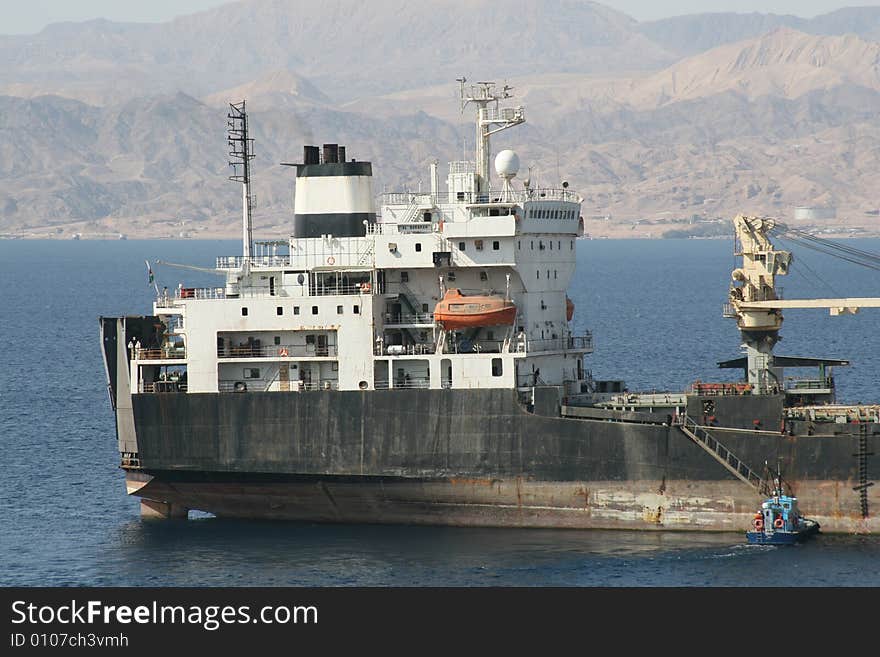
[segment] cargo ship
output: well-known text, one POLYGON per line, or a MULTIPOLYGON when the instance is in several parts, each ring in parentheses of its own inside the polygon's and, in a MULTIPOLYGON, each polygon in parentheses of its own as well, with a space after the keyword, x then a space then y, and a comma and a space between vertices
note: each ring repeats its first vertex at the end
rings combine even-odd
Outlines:
POLYGON ((351 158, 342 144, 305 145, 301 162, 287 163, 295 174, 294 211, 290 238, 262 242, 253 240, 250 164, 253 154, 245 102, 229 105, 229 140, 234 179, 242 186, 242 253, 216 258, 217 287, 158 290, 150 314, 99 318, 103 353, 127 493, 139 497, 144 517, 177 518, 194 509, 225 517, 348 523, 396 523, 471 526, 743 531, 771 484, 767 466, 782 467, 802 506, 829 532, 879 533, 876 453, 880 450, 880 405, 835 405, 833 370, 847 361, 773 355, 785 307, 829 308, 834 315, 880 305, 877 299, 782 300, 774 281, 791 267, 792 254, 775 248, 768 235, 787 227, 769 218, 737 216, 733 225, 740 265, 733 273, 725 314, 736 319, 745 356, 719 365, 744 371, 741 383, 698 382, 680 393, 630 392, 620 380, 594 380, 585 364, 594 346, 591 334, 570 327, 575 308, 565 292, 576 274, 575 241, 583 235, 582 198, 564 182, 545 188, 520 175, 518 154, 504 149, 492 159, 490 136, 525 122, 524 107, 513 105, 511 87, 458 80, 463 108, 475 109, 475 160, 448 162, 443 188, 438 161, 430 163, 430 190, 381 194, 378 205, 372 189, 372 163, 351 158), (818 374, 796 380, 784 375, 791 368, 812 368, 818 374))

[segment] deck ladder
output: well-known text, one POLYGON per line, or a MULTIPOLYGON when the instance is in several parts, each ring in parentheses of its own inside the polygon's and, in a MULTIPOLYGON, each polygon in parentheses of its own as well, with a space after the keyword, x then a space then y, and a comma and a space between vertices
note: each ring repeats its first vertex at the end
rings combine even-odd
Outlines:
POLYGON ((766 489, 766 482, 745 464, 725 446, 712 435, 704 425, 698 425, 689 415, 684 414, 679 416, 677 424, 683 432, 687 436, 722 465, 732 474, 742 481, 756 490, 761 491, 766 489))

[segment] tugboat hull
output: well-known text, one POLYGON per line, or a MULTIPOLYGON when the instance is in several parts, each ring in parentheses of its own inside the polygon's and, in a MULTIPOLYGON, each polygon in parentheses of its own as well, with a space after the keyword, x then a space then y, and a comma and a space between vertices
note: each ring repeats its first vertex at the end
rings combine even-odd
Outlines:
POLYGON ((820 525, 816 522, 799 531, 776 531, 772 532, 756 531, 750 531, 746 533, 749 544, 773 545, 792 545, 806 540, 819 532, 820 525))

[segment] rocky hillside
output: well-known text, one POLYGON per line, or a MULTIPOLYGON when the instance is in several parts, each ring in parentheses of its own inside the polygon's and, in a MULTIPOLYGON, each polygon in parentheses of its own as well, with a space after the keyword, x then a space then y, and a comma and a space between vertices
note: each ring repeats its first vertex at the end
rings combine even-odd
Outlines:
POLYGON ((124 25, 101 21, 51 26, 38 35, 0 39, 0 152, 0 235, 126 234, 132 236, 237 235, 239 192, 227 179, 226 102, 247 98, 257 147, 254 168, 257 231, 272 237, 286 231, 292 209, 292 172, 279 163, 299 160, 303 143, 345 143, 351 156, 374 161, 376 191, 427 185, 428 162, 461 158, 463 146, 474 148, 469 112, 460 113, 455 76, 507 79, 526 108, 528 124, 498 136, 495 148, 514 147, 538 184, 557 184, 563 178, 583 194, 589 230, 596 234, 654 235, 745 211, 789 217, 796 205, 833 205, 839 209, 835 226, 878 232, 876 171, 880 169, 880 44, 875 40, 880 12, 869 8, 845 10, 807 21, 770 15, 696 16, 642 24, 598 4, 575 0, 513 1, 502 10, 489 1, 435 0, 428 4, 383 0, 367 5, 331 0, 306 13, 300 0, 247 0, 159 25, 124 25), (684 28, 690 44, 713 45, 736 33, 750 38, 713 47, 673 47, 684 28), (430 34, 412 28, 430 15, 430 34), (828 34, 854 27, 859 34, 828 34))

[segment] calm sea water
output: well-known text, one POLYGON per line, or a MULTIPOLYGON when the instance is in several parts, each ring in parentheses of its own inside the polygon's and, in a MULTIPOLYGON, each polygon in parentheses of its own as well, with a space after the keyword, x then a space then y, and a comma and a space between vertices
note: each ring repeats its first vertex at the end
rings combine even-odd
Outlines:
MULTIPOLYGON (((205 585, 590 586, 879 586, 880 537, 822 535, 808 544, 791 548, 747 547, 741 534, 463 529, 416 527, 347 526, 227 521, 204 516, 176 522, 141 522, 136 499, 126 497, 98 340, 98 315, 149 313, 152 290, 147 284, 145 258, 211 267, 215 256, 237 254, 238 243, 182 241, 56 242, 0 241, 0 465, 0 585, 201 586, 205 585)), ((627 241, 595 240, 578 242, 578 276, 569 293, 576 305, 575 326, 595 333, 596 353, 587 360, 596 378, 623 378, 631 389, 681 389, 695 380, 734 380, 739 373, 716 369, 717 361, 739 356, 736 326, 720 314, 734 260, 730 241, 627 241)), ((840 398, 848 402, 880 400, 878 311, 864 310, 860 315, 833 318, 820 311, 788 311, 778 354, 851 358, 852 366, 836 372, 840 398)), ((785 282, 786 296, 868 296, 880 293, 880 272, 860 269, 807 252, 785 282)), ((153 265, 159 285, 215 285, 216 276, 153 265)), ((880 240, 862 240, 858 246, 880 252, 880 240)))

